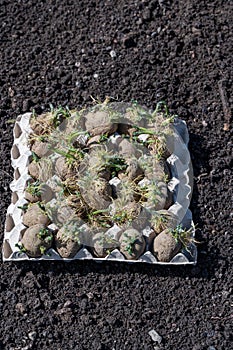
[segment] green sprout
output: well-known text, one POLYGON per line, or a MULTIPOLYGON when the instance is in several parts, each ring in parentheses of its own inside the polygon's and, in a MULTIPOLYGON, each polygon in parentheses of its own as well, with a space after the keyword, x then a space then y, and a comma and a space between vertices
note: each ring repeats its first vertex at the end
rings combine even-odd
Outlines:
POLYGON ((23 244, 19 242, 20 243, 16 243, 15 246, 16 247, 18 248, 20 253, 26 253, 27 251, 23 244))
POLYGON ((47 243, 51 242, 53 240, 53 236, 50 230, 46 228, 42 228, 37 235, 39 239, 40 239, 47 243))
POLYGON ((81 130, 82 131, 75 131, 71 133, 66 137, 68 144, 72 144, 74 142, 77 137, 82 135, 85 136, 90 137, 90 136, 89 132, 81 130))
POLYGON ((110 254, 113 249, 118 246, 119 246, 119 242, 115 239, 114 238, 104 234, 104 232, 101 237, 99 239, 99 244, 104 248, 105 248, 107 254, 110 254))
POLYGON ((158 114, 159 113, 163 113, 166 117, 169 116, 169 110, 167 105, 165 101, 161 100, 163 101, 159 101, 156 106, 155 110, 152 115, 153 115, 153 116, 158 114))
POLYGON ((139 200, 143 202, 149 200, 152 204, 156 205, 158 202, 158 196, 161 195, 161 192, 159 188, 156 180, 151 180, 150 183, 144 186, 139 188, 139 192, 141 195, 141 199, 139 200))
POLYGON ((46 247, 42 245, 41 247, 40 245, 40 251, 42 255, 44 255, 46 251, 46 247))
POLYGON ((40 157, 38 157, 36 153, 32 151, 31 154, 32 152, 32 160, 37 163, 38 162, 40 161, 40 157))
POLYGON ((125 238, 124 243, 128 244, 127 245, 126 248, 125 248, 128 253, 132 256, 134 252, 134 246, 137 241, 137 237, 133 236, 133 237, 128 236, 130 235, 126 235, 126 240, 125 238))
POLYGON ((190 243, 195 241, 192 237, 192 227, 189 229, 188 230, 183 228, 181 224, 180 223, 177 227, 172 230, 171 229, 171 233, 177 242, 179 241, 182 245, 183 247, 187 249, 187 248, 190 243))
POLYGON ((68 165, 72 166, 75 162, 79 162, 84 158, 85 154, 82 150, 79 150, 75 148, 70 146, 70 148, 69 146, 65 152, 65 150, 57 149, 59 148, 54 148, 54 152, 60 155, 61 155, 66 158, 66 161, 68 165))
POLYGON ((35 196, 40 197, 41 195, 41 188, 43 184, 41 184, 39 180, 38 180, 33 183, 29 183, 27 187, 27 192, 31 194, 33 196, 35 196))
POLYGON ((22 206, 21 206, 16 207, 22 210, 24 211, 22 212, 26 212, 28 210, 29 204, 30 203, 27 203, 22 206))
POLYGON ((104 142, 108 140, 108 135, 109 134, 105 133, 101 135, 99 140, 98 143, 100 143, 104 142))
POLYGON ((114 221, 119 224, 122 224, 127 223, 128 225, 134 220, 137 215, 137 208, 130 206, 130 201, 127 196, 127 198, 118 198, 115 202, 116 207, 115 212, 112 217, 113 221, 114 221))
POLYGON ((165 184, 168 184, 170 180, 170 176, 168 174, 164 173, 163 180, 165 184))
POLYGON ((122 210, 117 211, 113 216, 113 220, 118 223, 121 224, 125 222, 126 221, 130 221, 131 223, 132 219, 133 218, 129 218, 128 215, 127 211, 122 209, 122 210))
POLYGON ((152 114, 152 118, 158 118, 159 114, 161 116, 162 114, 163 119, 161 122, 161 126, 164 127, 165 127, 171 124, 172 123, 174 123, 174 121, 177 116, 178 115, 174 115, 170 114, 168 107, 165 101, 159 101, 156 106, 156 107, 154 111, 152 114))
POLYGON ((127 108, 126 112, 130 112, 131 113, 130 120, 131 118, 133 122, 139 122, 143 119, 151 119, 151 114, 145 109, 141 106, 140 106, 136 100, 132 100, 132 106, 128 108, 127 108))
POLYGON ((105 209, 101 210, 94 210, 96 211, 91 210, 87 213, 87 217, 90 224, 99 226, 107 228, 110 228, 111 226, 111 219, 109 213, 109 209, 105 209))
POLYGON ((141 134, 156 135, 157 133, 157 132, 153 130, 148 128, 142 127, 135 125, 133 125, 133 128, 137 129, 133 132, 133 136, 137 136, 141 134))
POLYGON ((167 224, 168 224, 169 220, 167 215, 163 213, 160 213, 154 212, 151 217, 151 223, 154 227, 156 231, 161 230, 161 231, 165 229, 167 224))
POLYGON ((32 110, 32 118, 36 118, 37 116, 37 114, 34 108, 32 110))
MULTIPOLYGON (((48 228, 42 228, 37 235, 38 238, 42 240, 45 244, 49 243, 53 240, 53 236, 51 232, 48 228)), ((47 249, 45 245, 44 247, 43 243, 40 247, 40 250, 41 254, 44 254, 47 249)))
POLYGON ((71 115, 69 108, 67 106, 66 108, 60 107, 56 110, 53 109, 53 107, 52 107, 53 121, 53 125, 56 129, 64 120, 65 119, 69 118, 71 115))
POLYGON ((76 219, 72 219, 65 223, 65 224, 63 227, 63 231, 62 235, 65 240, 69 240, 70 239, 74 241, 79 244, 81 243, 81 236, 83 232, 82 228, 80 227, 81 223, 82 222, 76 219))
POLYGON ((96 158, 96 162, 93 169, 96 174, 96 172, 98 173, 104 170, 109 170, 111 174, 112 177, 115 177, 119 171, 126 170, 127 166, 127 165, 124 158, 116 154, 112 154, 104 149, 98 149, 93 155, 94 158, 96 158))
POLYGON ((117 208, 121 208, 125 206, 129 203, 134 201, 135 197, 140 196, 140 190, 136 184, 135 181, 131 181, 127 179, 123 179, 120 184, 120 189, 118 197, 116 201, 116 205, 119 207, 117 208))
POLYGON ((103 164, 103 168, 110 170, 112 177, 115 177, 119 171, 126 170, 127 166, 125 159, 117 155, 113 155, 107 159, 105 164, 103 164))

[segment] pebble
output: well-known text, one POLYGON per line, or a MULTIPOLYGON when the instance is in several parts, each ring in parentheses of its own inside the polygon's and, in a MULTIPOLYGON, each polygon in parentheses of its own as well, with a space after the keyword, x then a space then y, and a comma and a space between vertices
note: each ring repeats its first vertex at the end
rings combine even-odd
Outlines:
POLYGON ((113 58, 115 58, 117 55, 115 51, 113 50, 110 51, 110 56, 113 58))
POLYGON ((32 341, 34 341, 36 339, 37 333, 34 331, 28 333, 28 338, 32 341))
POLYGON ((63 307, 66 308, 70 307, 72 304, 73 303, 69 300, 68 300, 64 303, 63 307))
POLYGON ((160 344, 162 341, 162 337, 153 329, 148 332, 148 333, 154 342, 156 342, 160 344))
POLYGON ((15 306, 16 311, 17 311, 22 314, 25 312, 25 308, 23 304, 21 303, 17 303, 15 306))
POLYGON ((31 101, 27 99, 23 101, 23 107, 22 105, 23 112, 28 112, 29 110, 31 101))

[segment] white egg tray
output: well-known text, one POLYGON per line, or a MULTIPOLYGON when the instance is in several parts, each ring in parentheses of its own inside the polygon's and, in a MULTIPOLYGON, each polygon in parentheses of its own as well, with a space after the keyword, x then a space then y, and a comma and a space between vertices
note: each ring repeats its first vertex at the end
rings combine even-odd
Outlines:
MULTIPOLYGON (((14 141, 11 153, 11 160, 14 171, 14 179, 10 185, 12 193, 12 198, 11 203, 7 210, 3 246, 3 261, 13 261, 30 260, 34 261, 49 260, 62 260, 66 261, 79 260, 88 260, 103 261, 107 260, 124 262, 129 263, 147 263, 161 265, 195 265, 197 261, 197 247, 192 241, 189 246, 174 256, 170 262, 159 262, 153 254, 148 250, 137 260, 127 260, 121 252, 117 249, 113 250, 106 258, 95 258, 84 245, 72 259, 61 258, 59 254, 52 248, 39 258, 30 258, 24 253, 22 253, 16 245, 20 241, 22 232, 26 228, 22 222, 23 211, 19 208, 28 202, 24 197, 27 180, 31 178, 28 172, 28 167, 32 153, 28 145, 28 139, 31 132, 30 123, 31 113, 26 113, 17 117, 13 131, 14 137, 14 141)), ((172 177, 168 185, 173 194, 173 199, 174 203, 168 210, 177 215, 180 219, 182 226, 192 231, 192 238, 195 238, 195 228, 192 219, 192 214, 189 208, 192 192, 192 185, 193 177, 192 168, 188 146, 189 137, 186 123, 180 119, 176 119, 174 125, 174 134, 171 139, 173 152, 171 156, 167 159, 171 171, 172 177)))

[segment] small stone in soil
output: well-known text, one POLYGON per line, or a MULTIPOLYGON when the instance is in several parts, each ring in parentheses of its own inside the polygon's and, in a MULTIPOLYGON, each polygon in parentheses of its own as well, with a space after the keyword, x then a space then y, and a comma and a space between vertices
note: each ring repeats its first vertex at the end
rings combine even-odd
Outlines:
POLYGON ((113 50, 110 51, 110 55, 113 59, 114 58, 117 56, 115 51, 113 50))
POLYGON ((28 338, 33 341, 36 339, 37 333, 34 331, 28 333, 28 338))
POLYGON ((25 308, 23 304, 21 303, 17 303, 15 306, 16 311, 17 311, 22 314, 24 314, 25 310, 25 308))
POLYGON ((148 333, 154 342, 156 342, 160 344, 162 341, 162 337, 153 329, 148 332, 148 333))

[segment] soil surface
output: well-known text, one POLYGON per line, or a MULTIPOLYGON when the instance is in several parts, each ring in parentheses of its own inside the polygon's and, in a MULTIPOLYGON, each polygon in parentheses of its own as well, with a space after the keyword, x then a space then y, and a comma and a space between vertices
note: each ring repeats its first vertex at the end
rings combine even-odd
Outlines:
POLYGON ((139 350, 144 349, 177 350, 233 350, 232 319, 232 226, 230 213, 232 190, 232 158, 230 120, 232 112, 232 57, 233 53, 232 30, 232 0, 186 1, 146 0, 142 1, 44 0, 0 0, 0 38, 1 48, 0 83, 1 199, 0 203, 1 221, 1 243, 3 239, 5 216, 11 197, 9 186, 13 174, 10 162, 10 150, 12 142, 12 120, 21 113, 35 109, 38 113, 49 109, 50 103, 56 106, 82 107, 92 105, 91 96, 102 101, 108 96, 120 101, 129 101, 133 99, 150 108, 155 108, 157 101, 166 100, 171 111, 186 120, 191 136, 190 143, 195 179, 195 183, 191 208, 197 228, 197 238, 200 242, 198 264, 194 267, 176 267, 168 268, 139 264, 135 265, 114 263, 77 262, 67 263, 55 262, 33 263, 25 262, 0 264, 0 349, 52 349, 139 350), (160 343, 148 333, 153 329, 163 338, 160 343))

